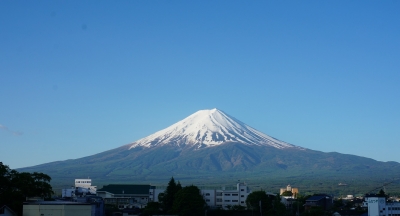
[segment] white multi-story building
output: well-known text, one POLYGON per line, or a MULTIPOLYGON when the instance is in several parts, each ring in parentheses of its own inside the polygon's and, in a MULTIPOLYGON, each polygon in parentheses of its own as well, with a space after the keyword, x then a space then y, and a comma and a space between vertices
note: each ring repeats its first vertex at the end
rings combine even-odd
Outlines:
POLYGON ((77 196, 94 195, 96 194, 97 187, 91 185, 91 179, 75 179, 75 186, 71 188, 67 189, 62 189, 62 197, 65 198, 69 198, 77 196))
POLYGON ((400 216, 400 202, 386 202, 386 198, 384 197, 380 197, 373 195, 367 195, 363 204, 363 207, 367 207, 368 209, 368 216, 400 216))
MULTIPOLYGON (((238 205, 246 207, 246 202, 247 196, 252 192, 245 183, 238 183, 235 188, 227 189, 224 187, 220 189, 200 189, 200 192, 209 207, 218 208, 226 209, 230 206, 238 205)), ((149 190, 149 200, 151 201, 158 202, 158 195, 164 192, 164 189, 158 189, 152 186, 149 190)))
POLYGON ((219 207, 225 209, 229 206, 238 205, 246 207, 246 202, 247 197, 251 192, 251 191, 245 183, 238 183, 236 189, 225 190, 225 188, 224 188, 220 190, 215 190, 215 202, 211 199, 207 202, 208 199, 206 194, 205 198, 207 205, 212 206, 219 207))

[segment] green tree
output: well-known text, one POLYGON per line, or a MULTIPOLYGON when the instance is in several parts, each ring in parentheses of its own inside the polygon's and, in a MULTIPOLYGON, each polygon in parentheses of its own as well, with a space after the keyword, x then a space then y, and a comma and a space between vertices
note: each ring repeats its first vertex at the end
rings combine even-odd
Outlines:
POLYGON ((247 208, 258 212, 262 209, 262 212, 265 214, 268 210, 272 208, 272 204, 271 199, 266 193, 265 191, 255 191, 251 193, 250 193, 247 198, 246 201, 247 208), (261 209, 260 208, 260 203, 261 205, 261 209))
POLYGON ((382 188, 378 193, 378 195, 377 193, 378 197, 387 197, 385 192, 384 192, 382 188))
POLYGON ((291 196, 294 194, 290 191, 287 191, 283 192, 281 196, 291 196))
POLYGON ((161 208, 160 203, 156 202, 149 202, 144 209, 143 212, 144 215, 156 215, 161 213, 160 206, 161 208))
POLYGON ((343 205, 343 201, 340 197, 340 199, 333 200, 333 204, 332 209, 334 211, 342 210, 340 209, 342 208, 344 204, 343 205))
POLYGON ((300 214, 304 212, 305 211, 304 204, 305 204, 307 199, 311 197, 311 195, 304 196, 302 195, 298 195, 297 198, 297 202, 294 203, 293 206, 292 210, 293 214, 297 213, 298 210, 300 214))
POLYGON ((159 196, 161 204, 161 208, 162 208, 164 213, 170 213, 171 210, 175 199, 176 194, 183 188, 178 180, 178 184, 177 185, 173 177, 171 177, 171 178, 166 189, 163 194, 164 195, 159 196))
POLYGON ((36 197, 49 198, 53 193, 51 185, 48 183, 52 180, 48 175, 41 173, 33 172, 35 173, 28 173, 24 172, 20 173, 15 170, 10 169, 8 166, 0 162, 0 206, 7 205, 15 211, 20 215, 22 215, 22 211, 23 203, 26 199, 26 197, 36 197))
POLYGON ((246 210, 247 209, 243 206, 239 205, 232 205, 231 208, 232 211, 235 212, 242 212, 246 210))
MULTIPOLYGON (((160 193, 159 192, 158 199, 161 203, 164 197, 164 193, 160 193)), ((161 205, 161 207, 162 207, 162 206, 161 205)))
POLYGON ((173 204, 172 213, 179 214, 180 216, 199 215, 204 215, 206 204, 206 203, 203 198, 198 187, 191 185, 193 186, 187 186, 181 189, 176 195, 176 197, 173 204))
POLYGON ((316 206, 309 209, 310 210, 305 211, 300 215, 304 216, 323 216, 328 215, 327 212, 324 211, 322 207, 318 206, 316 206))
POLYGON ((266 191, 255 191, 251 193, 247 196, 246 202, 247 208, 252 210, 255 212, 259 212, 262 210, 263 215, 285 215, 287 212, 286 207, 285 205, 281 203, 281 199, 279 195, 280 194, 274 195, 269 195, 264 192, 266 191), (260 203, 261 205, 261 210, 260 207, 260 203))
POLYGON ((285 215, 286 211, 286 207, 282 202, 281 204, 281 199, 278 193, 273 199, 272 202, 272 209, 270 209, 268 210, 269 214, 267 215, 285 215))

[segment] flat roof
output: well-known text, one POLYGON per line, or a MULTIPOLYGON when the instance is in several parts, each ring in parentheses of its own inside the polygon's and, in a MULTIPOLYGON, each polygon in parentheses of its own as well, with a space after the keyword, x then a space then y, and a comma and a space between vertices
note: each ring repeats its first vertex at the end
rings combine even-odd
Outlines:
POLYGON ((92 205, 96 203, 87 203, 79 202, 63 201, 41 201, 37 202, 25 202, 22 204, 27 205, 92 205))
POLYGON ((103 188, 96 190, 99 191, 106 191, 113 194, 127 194, 125 195, 132 194, 130 195, 135 194, 148 195, 149 193, 150 185, 142 185, 122 184, 110 184, 108 185, 104 185, 103 188))

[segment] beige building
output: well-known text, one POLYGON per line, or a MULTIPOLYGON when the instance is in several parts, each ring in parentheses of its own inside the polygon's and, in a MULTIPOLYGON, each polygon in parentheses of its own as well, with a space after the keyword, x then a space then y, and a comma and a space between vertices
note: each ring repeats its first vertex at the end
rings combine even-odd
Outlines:
POLYGON ((292 194, 292 198, 296 197, 299 192, 298 188, 292 188, 290 184, 285 188, 281 188, 280 191, 280 195, 282 195, 285 191, 289 191, 292 192, 293 196, 292 194))
POLYGON ((90 216, 94 215, 95 205, 88 203, 66 202, 49 202, 43 201, 45 202, 24 203, 23 208, 23 216, 90 216))

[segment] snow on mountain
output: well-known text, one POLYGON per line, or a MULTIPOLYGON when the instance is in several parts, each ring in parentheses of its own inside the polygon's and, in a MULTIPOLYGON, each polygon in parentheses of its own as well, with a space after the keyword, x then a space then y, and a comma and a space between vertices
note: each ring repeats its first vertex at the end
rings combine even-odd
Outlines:
POLYGON ((197 148, 211 147, 228 142, 237 142, 249 145, 263 145, 272 146, 279 149, 286 148, 301 148, 279 140, 260 132, 236 119, 217 109, 212 109, 210 110, 201 110, 174 124, 149 136, 132 143, 130 149, 140 146, 145 147, 153 147, 161 145, 173 145, 178 147, 193 146, 197 148))

